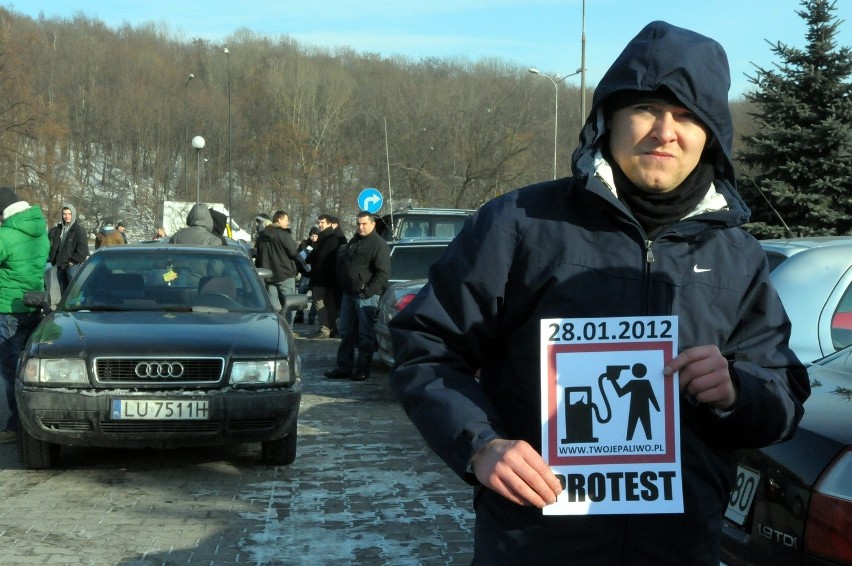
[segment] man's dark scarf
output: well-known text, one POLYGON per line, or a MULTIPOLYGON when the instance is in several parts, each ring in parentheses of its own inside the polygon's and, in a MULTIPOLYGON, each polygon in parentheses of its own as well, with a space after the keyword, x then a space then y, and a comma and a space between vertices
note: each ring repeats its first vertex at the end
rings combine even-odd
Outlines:
POLYGON ((715 175, 713 165, 700 163, 675 190, 664 193, 659 193, 643 191, 634 185, 610 156, 606 156, 611 166, 618 197, 632 212, 651 239, 665 227, 681 219, 692 211, 707 193, 715 175))

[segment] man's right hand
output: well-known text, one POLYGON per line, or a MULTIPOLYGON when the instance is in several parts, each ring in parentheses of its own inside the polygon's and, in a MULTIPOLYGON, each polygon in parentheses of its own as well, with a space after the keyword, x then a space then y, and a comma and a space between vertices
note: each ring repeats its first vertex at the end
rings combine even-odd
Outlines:
POLYGON ((524 440, 514 440, 496 439, 491 441, 475 453, 470 462, 475 475, 481 484, 495 491, 507 499, 519 505, 527 505, 542 508, 555 502, 557 496, 562 490, 560 483, 539 453, 524 440))

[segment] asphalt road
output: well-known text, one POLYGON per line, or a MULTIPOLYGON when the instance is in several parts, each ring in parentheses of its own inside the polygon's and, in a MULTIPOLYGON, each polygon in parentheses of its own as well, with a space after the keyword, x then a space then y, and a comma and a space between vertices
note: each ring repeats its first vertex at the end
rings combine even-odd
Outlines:
POLYGON ((472 558, 472 517, 469 488, 428 450, 388 389, 386 372, 377 369, 366 382, 328 380, 321 374, 333 364, 336 340, 299 340, 303 357, 304 394, 299 421, 298 460, 289 466, 273 467, 261 465, 259 444, 228 447, 163 450, 110 450, 90 448, 63 448, 61 469, 49 471, 21 470, 15 444, 0 445, 0 564, 99 565, 173 565, 177 564, 244 565, 360 564, 369 565, 469 564, 472 558))

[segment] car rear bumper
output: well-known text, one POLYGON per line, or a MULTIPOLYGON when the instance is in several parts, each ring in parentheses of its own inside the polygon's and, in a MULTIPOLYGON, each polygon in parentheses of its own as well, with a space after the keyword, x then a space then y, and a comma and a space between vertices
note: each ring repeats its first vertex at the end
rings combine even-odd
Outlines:
POLYGON ((17 400, 21 424, 34 437, 44 441, 65 445, 136 448, 150 447, 154 448, 207 445, 271 440, 286 437, 296 426, 302 392, 301 381, 286 389, 189 391, 156 391, 52 389, 25 387, 18 383, 17 400), (208 418, 188 420, 172 419, 165 420, 117 419, 112 417, 112 403, 116 400, 170 400, 175 401, 208 400, 208 418))

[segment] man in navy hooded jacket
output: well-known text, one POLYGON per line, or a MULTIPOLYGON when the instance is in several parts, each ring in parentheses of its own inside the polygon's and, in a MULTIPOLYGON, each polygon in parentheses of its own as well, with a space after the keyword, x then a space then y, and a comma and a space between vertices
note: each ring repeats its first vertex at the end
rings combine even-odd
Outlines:
POLYGON ((475 564, 718 564, 721 525, 735 473, 734 448, 766 445, 788 439, 798 425, 809 390, 806 372, 788 346, 790 323, 770 282, 764 253, 758 243, 739 227, 750 214, 737 192, 731 154, 733 132, 727 97, 730 80, 726 54, 716 41, 663 22, 652 22, 631 41, 599 83, 572 162, 572 177, 527 187, 492 200, 471 217, 442 258, 432 267, 428 285, 391 323, 396 364, 390 379, 408 414, 432 448, 461 477, 475 486, 475 564), (679 390, 683 514, 544 516, 541 509, 555 501, 563 487, 541 456, 540 321, 544 319, 678 316, 678 350, 663 372, 677 377, 679 390))

